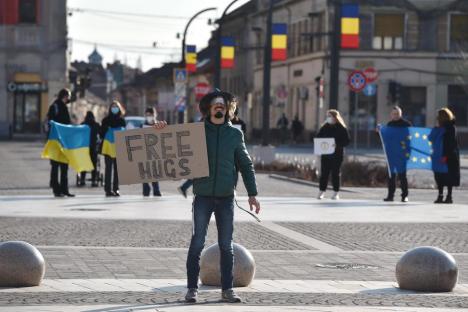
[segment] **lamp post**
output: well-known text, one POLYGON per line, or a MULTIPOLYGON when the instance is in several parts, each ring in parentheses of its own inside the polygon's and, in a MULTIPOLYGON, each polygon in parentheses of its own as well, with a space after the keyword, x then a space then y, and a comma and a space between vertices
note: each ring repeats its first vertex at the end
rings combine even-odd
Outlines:
POLYGON ((270 95, 271 73, 271 54, 272 40, 271 36, 272 30, 272 18, 274 1, 270 0, 267 18, 266 38, 265 43, 264 51, 263 82, 263 98, 262 102, 263 112, 262 135, 262 145, 267 147, 269 143, 270 119, 270 95))
POLYGON ((220 88, 221 70, 221 47, 222 29, 222 25, 223 19, 227 13, 227 12, 232 5, 238 1, 239 0, 234 0, 224 9, 223 13, 218 21, 218 29, 216 33, 216 39, 215 50, 216 48, 215 57, 215 66, 214 87, 216 88, 220 88))
POLYGON ((207 8, 198 12, 193 16, 190 19, 186 25, 184 30, 182 44, 182 56, 181 65, 184 66, 185 66, 185 54, 186 38, 187 32, 190 25, 194 19, 203 13, 208 11, 215 10, 218 8, 210 7, 212 8, 207 8))
MULTIPOLYGON (((188 31, 188 29, 193 20, 203 13, 208 11, 215 10, 217 9, 215 7, 211 7, 202 10, 198 12, 190 18, 190 19, 186 25, 184 30, 182 42, 182 49, 181 58, 182 56, 181 63, 181 67, 185 67, 186 40, 186 36, 188 31)), ((183 111, 178 111, 178 123, 183 123, 184 121, 185 112, 183 111)), ((186 90, 186 105, 188 104, 188 100, 189 96, 188 97, 188 93, 186 90)), ((187 84, 186 89, 188 89, 188 78, 187 80, 187 84)))

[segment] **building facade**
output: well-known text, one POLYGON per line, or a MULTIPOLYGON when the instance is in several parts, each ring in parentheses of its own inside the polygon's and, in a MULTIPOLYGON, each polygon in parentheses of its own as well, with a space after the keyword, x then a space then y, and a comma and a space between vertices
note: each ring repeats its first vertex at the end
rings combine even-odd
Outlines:
POLYGON ((67 73, 68 67, 67 44, 66 0, 2 0, 0 4, 0 74, 0 137, 18 137, 24 135, 37 134, 42 131, 41 125, 45 118, 49 105, 54 99, 59 90, 68 85, 67 73))
MULTIPOLYGON (((468 2, 458 0, 448 0, 443 2, 435 0, 354 0, 342 2, 359 4, 359 29, 360 47, 356 50, 340 49, 338 100, 336 104, 361 146, 371 146, 379 142, 374 130, 376 125, 387 121, 389 112, 394 105, 402 106, 405 116, 416 126, 434 127, 436 110, 447 105, 455 112, 460 133, 464 141, 468 136, 468 62, 465 55, 468 47, 468 2), (378 72, 375 95, 369 96, 359 93, 355 102, 355 95, 347 86, 348 74, 354 70, 361 70, 373 66, 378 72)), ((329 106, 329 94, 331 41, 333 34, 334 7, 332 2, 324 0, 282 0, 275 5, 273 13, 273 23, 286 23, 288 27, 288 60, 272 62, 271 79, 270 125, 272 129, 283 112, 290 121, 297 115, 307 129, 303 139, 308 142, 325 118, 325 113, 329 106)), ((223 31, 242 34, 242 44, 236 46, 235 69, 222 74, 222 87, 235 90, 237 76, 242 78, 240 85, 246 86, 240 93, 251 95, 251 106, 247 111, 252 129, 262 129, 263 53, 268 1, 254 0, 246 13, 236 17, 236 10, 231 15, 232 30, 227 23, 223 31), (248 64, 253 61, 252 65, 244 69, 237 64, 248 64), (237 27, 240 22, 246 27, 237 27)))

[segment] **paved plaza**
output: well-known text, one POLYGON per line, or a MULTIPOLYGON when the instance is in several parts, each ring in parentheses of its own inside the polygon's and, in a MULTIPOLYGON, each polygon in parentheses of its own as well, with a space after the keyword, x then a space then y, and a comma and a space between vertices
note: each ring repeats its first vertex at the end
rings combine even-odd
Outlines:
MULTIPOLYGON (((256 261, 256 274, 252 285, 236 289, 244 299, 243 304, 220 304, 219 289, 202 285, 199 305, 186 305, 183 301, 185 286, 185 261, 191 229, 191 198, 184 199, 177 191, 178 181, 161 182, 163 198, 142 198, 140 185, 122 186, 122 198, 105 198, 102 188, 72 188, 75 198, 53 198, 48 187, 49 163, 39 158, 41 143, 25 142, 21 143, 0 143, 0 241, 24 240, 38 247, 47 262, 43 285, 36 287, 0 289, 0 311, 281 311, 337 311, 341 312, 406 311, 455 311, 468 309, 468 195, 465 188, 454 190, 454 205, 434 205, 436 191, 429 189, 411 190, 409 203, 383 203, 386 189, 350 188, 343 190, 341 201, 316 200, 317 188, 260 174, 258 178, 262 208, 260 224, 242 210, 236 209, 235 241, 250 250, 256 261), (404 252, 414 246, 438 246, 453 255, 459 266, 458 284, 452 293, 422 293, 399 290, 395 277, 395 265, 404 252)), ((207 246, 216 242, 216 228, 213 220, 208 233, 207 246)), ((237 198, 240 205, 246 207, 246 195, 242 187, 237 198)), ((70 172, 70 181, 74 183, 74 173, 70 172)))

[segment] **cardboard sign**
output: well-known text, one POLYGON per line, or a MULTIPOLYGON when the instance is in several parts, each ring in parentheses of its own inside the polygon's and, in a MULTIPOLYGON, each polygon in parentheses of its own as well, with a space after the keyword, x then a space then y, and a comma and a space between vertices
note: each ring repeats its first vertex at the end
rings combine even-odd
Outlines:
POLYGON ((335 151, 335 139, 333 138, 314 138, 314 154, 317 155, 326 155, 333 154, 335 151))
POLYGON ((119 180, 120 184, 137 184, 141 183, 168 180, 189 179, 209 176, 209 172, 206 143, 204 123, 198 123, 182 124, 167 126, 161 130, 157 130, 153 128, 143 128, 116 132, 115 137, 116 151, 119 180))

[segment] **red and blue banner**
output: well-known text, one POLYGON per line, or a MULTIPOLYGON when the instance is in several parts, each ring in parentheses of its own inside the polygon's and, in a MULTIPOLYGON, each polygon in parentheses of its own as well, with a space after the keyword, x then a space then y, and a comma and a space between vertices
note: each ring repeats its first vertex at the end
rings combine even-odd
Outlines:
POLYGON ((359 5, 355 4, 344 4, 341 8, 341 48, 348 49, 359 49, 359 36, 360 30, 359 23, 360 25, 359 14, 359 5))
POLYGON ((281 23, 272 24, 272 61, 283 61, 287 59, 287 24, 281 23))
POLYGON ((221 40, 221 68, 226 69, 233 68, 234 66, 235 44, 234 39, 231 37, 223 37, 221 40))

